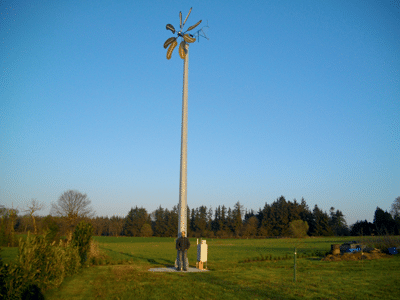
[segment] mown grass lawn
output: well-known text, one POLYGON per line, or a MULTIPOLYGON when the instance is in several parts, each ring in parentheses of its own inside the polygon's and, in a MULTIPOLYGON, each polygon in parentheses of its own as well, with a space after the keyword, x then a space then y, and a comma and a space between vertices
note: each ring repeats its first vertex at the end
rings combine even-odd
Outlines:
MULTIPOLYGON (((326 252, 330 250, 331 244, 354 240, 354 237, 329 237, 330 238, 284 239, 207 239, 207 243, 209 248, 209 268, 221 262, 226 264, 227 260, 237 262, 262 256, 282 257, 293 257, 294 247, 298 248, 297 252, 300 256, 317 252, 326 252)), ((174 238, 158 238, 102 237, 93 237, 99 243, 100 247, 111 259, 114 262, 125 260, 130 260, 142 262, 149 262, 157 266, 173 265, 176 254, 174 238)), ((188 252, 188 256, 190 263, 194 265, 197 257, 196 246, 197 242, 195 238, 190 238, 191 248, 188 252)))
MULTIPOLYGON (((311 257, 297 259, 297 281, 293 282, 293 260, 242 262, 247 259, 263 256, 281 257, 292 256, 294 245, 298 248, 298 253, 310 253, 317 250, 323 252, 330 250, 330 244, 356 239, 354 238, 310 238, 301 240, 291 239, 270 239, 228 240, 208 239, 209 250, 208 257, 208 272, 200 273, 159 273, 149 272, 149 268, 173 266, 176 254, 173 238, 126 238, 95 237, 103 251, 109 256, 108 261, 109 265, 93 266, 82 270, 80 274, 67 278, 59 288, 45 292, 46 299, 303 299, 397 299, 400 294, 400 256, 376 260, 327 262, 311 257)), ((195 266, 196 254, 196 239, 191 239, 192 246, 188 253, 190 266, 195 266)))
MULTIPOLYGON (((84 269, 78 274, 65 280, 59 288, 44 292, 47 299, 229 299, 398 299, 400 294, 400 256, 375 260, 327 262, 308 255, 315 252, 324 253, 330 250, 331 244, 358 239, 353 237, 340 238, 336 237, 297 239, 225 239, 206 239, 209 246, 208 259, 208 273, 159 273, 149 272, 149 268, 173 266, 176 254, 174 238, 164 238, 94 237, 100 248, 107 257, 100 262, 100 266, 95 265, 84 269), (306 257, 297 259, 297 281, 293 282, 293 248, 297 246, 297 253, 306 257), (262 261, 257 261, 261 256, 269 259, 262 261)), ((8 264, 17 257, 18 248, 2 248, 2 259, 8 264)), ((195 265, 196 257, 196 239, 190 239, 192 246, 188 254, 191 267, 195 265)))

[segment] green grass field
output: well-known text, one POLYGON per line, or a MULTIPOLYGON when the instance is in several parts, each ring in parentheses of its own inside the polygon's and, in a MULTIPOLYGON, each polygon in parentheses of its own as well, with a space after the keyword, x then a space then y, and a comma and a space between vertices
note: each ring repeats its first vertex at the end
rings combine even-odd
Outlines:
MULTIPOLYGON (((101 265, 92 266, 84 269, 78 274, 65 280, 59 288, 44 292, 47 299, 303 299, 397 299, 400 294, 400 256, 375 260, 327 262, 309 255, 316 252, 324 253, 330 250, 331 244, 357 239, 353 237, 343 238, 271 239, 229 239, 223 240, 207 238, 208 250, 208 272, 198 273, 159 273, 149 272, 149 268, 173 266, 176 255, 174 238, 160 238, 94 237, 107 258, 101 261, 101 265), (296 246, 299 254, 307 257, 297 259, 296 283, 293 279, 293 250, 296 246), (263 256, 269 260, 245 262, 263 256)), ((190 265, 194 267, 196 260, 196 239, 190 239, 192 246, 188 253, 190 265)))

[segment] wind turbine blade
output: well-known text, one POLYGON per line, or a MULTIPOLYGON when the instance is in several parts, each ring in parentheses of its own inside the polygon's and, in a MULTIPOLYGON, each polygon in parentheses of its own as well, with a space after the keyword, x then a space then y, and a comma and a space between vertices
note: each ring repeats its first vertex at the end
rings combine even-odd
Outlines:
POLYGON ((186 32, 187 32, 193 29, 199 25, 202 21, 201 19, 199 22, 198 22, 194 25, 190 26, 186 32))
POLYGON ((193 37, 188 34, 185 34, 183 37, 184 40, 188 43, 192 43, 196 41, 196 38, 193 37))
POLYGON ((164 46, 165 49, 174 41, 178 38, 175 37, 170 37, 172 38, 169 38, 165 41, 164 46))
POLYGON ((183 41, 180 43, 179 50, 179 54, 182 59, 185 59, 186 55, 186 43, 187 42, 183 41))
POLYGON ((179 14, 180 20, 180 29, 182 29, 182 14, 180 10, 179 14))
POLYGON ((167 51, 167 59, 169 60, 171 57, 172 53, 174 49, 177 45, 177 41, 176 40, 172 42, 169 47, 167 51))
POLYGON ((166 27, 167 30, 171 30, 173 34, 175 33, 175 29, 173 25, 169 24, 167 24, 166 27))
POLYGON ((185 19, 183 23, 183 27, 184 26, 191 12, 192 8, 193 7, 191 7, 186 18, 185 19))

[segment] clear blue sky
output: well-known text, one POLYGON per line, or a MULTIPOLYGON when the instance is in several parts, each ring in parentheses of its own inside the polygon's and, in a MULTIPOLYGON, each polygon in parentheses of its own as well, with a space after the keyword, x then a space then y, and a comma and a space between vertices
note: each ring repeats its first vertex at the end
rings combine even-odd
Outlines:
POLYGON ((331 206, 343 211, 349 225, 358 220, 372 220, 376 206, 388 211, 400 190, 400 1, 70 1, 6 1, 0 1, 0 67, 0 204, 22 208, 32 197, 47 204, 41 215, 48 214, 52 202, 68 189, 75 189, 88 195, 98 215, 126 215, 132 206, 144 206, 150 213, 160 205, 169 209, 178 204, 183 62, 176 51, 168 62, 163 44, 172 33, 164 28, 168 22, 179 28, 179 10, 185 16, 193 5, 186 28, 201 19, 209 24, 209 41, 204 39, 190 46, 189 81, 188 172, 188 203, 190 207, 223 205, 231 207, 239 200, 246 208, 255 210, 283 195, 289 200, 304 198, 312 210, 315 204, 327 212, 331 206))

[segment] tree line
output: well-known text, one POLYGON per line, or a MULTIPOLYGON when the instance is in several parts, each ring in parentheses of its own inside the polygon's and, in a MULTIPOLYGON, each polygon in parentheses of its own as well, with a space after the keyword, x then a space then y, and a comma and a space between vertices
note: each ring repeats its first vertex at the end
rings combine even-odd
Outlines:
MULTIPOLYGON (((283 195, 270 204, 267 203, 257 211, 245 209, 238 201, 232 208, 221 205, 213 209, 205 206, 194 208, 187 207, 187 233, 189 237, 249 238, 262 237, 319 236, 329 236, 399 234, 400 228, 400 197, 396 198, 390 213, 377 207, 373 223, 365 221, 358 221, 351 226, 347 225, 343 212, 333 207, 327 212, 322 210, 316 204, 311 210, 304 199, 289 201, 283 195)), ((88 196, 77 191, 69 190, 60 196, 57 202, 53 203, 50 215, 44 217, 34 216, 35 212, 44 207, 34 199, 27 210, 20 210, 26 214, 21 215, 17 209, 0 207, 1 224, 0 235, 0 246, 16 242, 13 239, 15 232, 39 232, 50 231, 53 235, 64 236, 71 232, 79 221, 84 220, 92 224, 94 235, 100 236, 169 237, 177 237, 178 211, 177 205, 170 209, 164 208, 160 205, 156 210, 150 213, 143 207, 133 206, 125 217, 114 216, 110 217, 95 216, 88 196)))
POLYGON ((400 235, 400 196, 395 199, 392 205, 390 212, 385 211, 378 206, 375 211, 373 223, 369 222, 366 220, 362 221, 358 221, 351 226, 350 234, 354 236, 363 235, 369 236, 370 235, 400 235))

